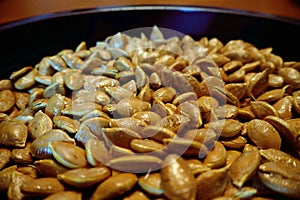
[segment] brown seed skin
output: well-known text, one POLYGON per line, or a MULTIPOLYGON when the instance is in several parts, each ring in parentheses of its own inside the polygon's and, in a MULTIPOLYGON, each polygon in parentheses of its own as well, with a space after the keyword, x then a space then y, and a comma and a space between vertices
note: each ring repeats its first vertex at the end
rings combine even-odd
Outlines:
POLYGON ((25 165, 23 166, 19 165, 16 171, 28 176, 35 179, 38 178, 38 170, 34 167, 36 166, 30 165, 25 165))
POLYGON ((21 149, 13 149, 11 153, 11 159, 16 163, 24 164, 28 164, 32 162, 33 161, 32 157, 30 153, 30 149, 31 143, 29 142, 27 142, 25 147, 21 149))
POLYGON ((285 83, 290 85, 295 89, 299 89, 300 87, 300 72, 297 70, 293 68, 289 67, 286 67, 279 69, 278 74, 282 76, 283 78, 285 83))
POLYGON ((203 162, 198 159, 189 159, 185 160, 187 161, 189 167, 192 171, 193 174, 196 175, 200 174, 206 171, 211 170, 211 169, 204 164, 203 163, 203 162))
POLYGON ((182 103, 177 107, 180 113, 186 116, 190 119, 190 126, 197 127, 201 127, 202 125, 203 124, 201 115, 200 110, 196 101, 187 101, 182 103))
POLYGON ((60 163, 65 166, 71 168, 75 168, 86 167, 88 163, 85 156, 85 151, 81 148, 73 144, 68 142, 58 141, 54 141, 50 143, 50 146, 52 150, 54 158, 60 163))
POLYGON ((38 138, 44 134, 52 129, 53 125, 53 123, 51 119, 48 115, 44 113, 40 110, 35 114, 33 119, 29 121, 28 128, 29 134, 30 136, 33 140, 38 138))
POLYGON ((169 199, 178 200, 192 200, 196 199, 196 181, 192 172, 187 163, 180 157, 179 157, 175 154, 169 154, 165 159, 162 164, 163 168, 161 170, 162 185, 161 186, 164 191, 164 193, 169 199))
POLYGON ((80 89, 83 85, 84 83, 81 72, 80 70, 67 70, 63 77, 64 79, 64 81, 67 87, 71 90, 76 90, 80 89))
POLYGON ((226 150, 222 143, 220 142, 216 142, 214 148, 208 153, 203 162, 208 166, 206 167, 217 168, 224 166, 226 163, 226 150))
POLYGON ((259 152, 257 148, 256 147, 251 150, 244 151, 231 165, 229 169, 230 169, 230 174, 233 184, 237 186, 238 187, 240 187, 256 173, 260 163, 261 159, 260 153, 259 152))
POLYGON ((34 179, 27 176, 24 180, 23 184, 21 186, 21 191, 25 192, 23 193, 28 193, 34 195, 45 195, 63 191, 65 189, 64 187, 57 178, 49 177, 34 179), (26 183, 30 183, 31 184, 26 184, 26 183))
POLYGON ((270 87, 277 88, 282 87, 284 83, 284 80, 282 76, 274 74, 269 74, 268 79, 268 84, 270 87))
POLYGON ((292 109, 293 103, 292 105, 293 97, 291 96, 286 96, 278 101, 272 106, 278 111, 279 117, 285 120, 293 118, 293 113, 292 109))
POLYGON ((202 96, 196 101, 198 102, 200 111, 204 113, 206 112, 210 112, 212 110, 216 109, 218 107, 219 103, 216 99, 210 96, 202 96))
POLYGON ((207 200, 211 199, 215 197, 221 196, 225 189, 230 179, 229 180, 229 175, 228 171, 224 168, 220 169, 210 170, 201 174, 196 178, 197 186, 197 200, 207 200))
POLYGON ((54 141, 63 141, 73 143, 75 143, 74 139, 70 137, 67 133, 59 129, 54 129, 47 131, 47 132, 39 137, 33 141, 30 147, 31 155, 37 158, 43 158, 43 159, 52 157, 52 152, 50 147, 50 143, 54 141))
POLYGON ((82 188, 86 188, 101 182, 107 178, 111 175, 111 172, 109 168, 105 167, 94 167, 92 168, 83 168, 73 169, 57 175, 57 178, 67 184, 75 187, 82 188))
POLYGON ((81 200, 82 198, 82 194, 80 192, 70 191, 61 191, 63 192, 58 192, 51 195, 45 198, 44 200, 71 200, 69 199, 74 200, 81 200))
POLYGON ((200 158, 201 158, 207 155, 208 151, 207 147, 203 144, 199 142, 184 138, 177 137, 175 138, 167 138, 163 139, 163 142, 166 146, 167 151, 172 152, 170 153, 175 153, 179 155, 190 156, 197 156, 200 158))
POLYGON ((0 80, 0 91, 8 89, 6 90, 9 90, 13 88, 12 81, 8 79, 4 79, 0 80))
POLYGON ((299 173, 300 173, 300 160, 294 157, 287 153, 277 149, 271 148, 267 149, 260 149, 260 153, 262 157, 263 157, 269 161, 280 163, 284 164, 285 165, 290 168, 294 168, 292 169, 295 170, 299 173))
POLYGON ((14 92, 15 100, 15 102, 18 108, 22 110, 23 109, 25 109, 28 104, 29 98, 29 94, 24 92, 14 92))
POLYGON ((164 150, 165 146, 162 144, 153 140, 149 139, 133 139, 130 144, 131 148, 132 149, 136 152, 141 153, 148 153, 152 155, 156 155, 159 157, 165 157, 166 153, 164 150))
POLYGON ((233 119, 225 119, 223 120, 219 120, 208 123, 203 126, 206 128, 212 128, 217 134, 220 133, 220 136, 225 138, 230 137, 232 137, 238 135, 242 129, 243 124, 237 120, 233 119))
POLYGON ((5 112, 12 108, 15 103, 15 98, 13 92, 12 92, 9 90, 4 90, 0 91, 0 112, 5 112))
POLYGON ((257 147, 265 149, 271 148, 280 149, 281 145, 281 138, 277 130, 269 123, 263 120, 255 119, 249 122, 247 126, 247 134, 250 139, 257 145, 257 147))
POLYGON ((12 173, 17 170, 17 165, 13 165, 13 166, 8 167, 0 171, 0 191, 2 192, 7 191, 7 190, 9 187, 11 183, 12 179, 12 173))
POLYGON ((113 176, 107 179, 98 186, 90 199, 91 200, 103 200, 115 198, 119 196, 132 189, 137 182, 138 180, 137 176, 135 174, 127 173, 121 173, 121 174, 113 176))
POLYGON ((103 129, 104 137, 105 137, 108 139, 106 140, 116 145, 121 147, 130 149, 130 142, 134 139, 141 139, 141 136, 136 132, 126 128, 105 128, 103 129))
POLYGON ((187 117, 183 115, 179 114, 171 114, 173 115, 169 115, 161 119, 155 126, 166 128, 175 132, 179 131, 178 132, 179 134, 180 127, 186 123, 189 123, 190 121, 191 120, 187 117))
POLYGON ((147 126, 147 124, 141 120, 137 119, 138 118, 128 117, 123 117, 125 118, 115 119, 111 119, 109 123, 110 127, 119 127, 131 129, 133 131, 140 133, 145 126, 147 126))
POLYGON ((30 87, 34 86, 35 82, 35 77, 38 73, 39 72, 35 69, 32 69, 31 71, 22 77, 17 80, 14 84, 14 87, 19 90, 22 90, 32 88, 30 87))
POLYGON ((293 102, 292 100, 293 105, 293 109, 299 114, 300 114, 300 90, 293 92, 293 102))
POLYGON ((152 174, 147 174, 139 178, 139 179, 138 183, 141 188, 148 193, 155 196, 159 196, 163 194, 163 191, 161 187, 161 177, 160 173, 150 173, 152 174))
POLYGON ((153 93, 153 99, 158 100, 160 100, 164 102, 164 103, 169 102, 175 97, 176 92, 173 88, 169 87, 164 87, 159 89, 154 92, 153 93))
POLYGON ((140 191, 136 191, 131 194, 125 197, 124 200, 150 200, 145 194, 140 191))
POLYGON ((144 111, 140 111, 142 112, 138 112, 132 115, 132 117, 143 121, 147 124, 149 125, 153 125, 157 123, 157 122, 161 120, 161 116, 154 112, 144 111))
POLYGON ((85 145, 86 155, 86 157, 90 165, 91 164, 93 166, 100 166, 104 164, 110 160, 111 158, 111 152, 109 152, 105 144, 106 143, 102 141, 97 138, 90 138, 85 145), (100 152, 102 153, 99 153, 100 152))
POLYGON ((230 167, 230 166, 241 154, 241 152, 236 150, 228 150, 226 153, 227 157, 226 158, 226 166, 230 167))
POLYGON ((65 167, 57 162, 51 159, 42 159, 34 162, 35 167, 36 167, 39 172, 40 175, 44 177, 57 177, 57 175, 65 172, 69 170, 67 167, 65 167))
POLYGON ((296 199, 300 198, 300 173, 299 173, 295 171, 291 168, 287 168, 287 166, 281 163, 271 162, 265 162, 259 166, 259 169, 258 176, 261 181, 264 185, 272 190, 285 195, 296 199))
POLYGON ((11 153, 12 152, 8 149, 2 148, 0 148, 0 170, 10 161, 11 153))
POLYGON ((252 112, 256 115, 256 118, 261 119, 262 119, 267 116, 270 115, 278 116, 278 112, 273 106, 268 103, 264 101, 251 101, 250 104, 250 108, 252 112))
POLYGON ((56 95, 51 96, 49 100, 48 101, 47 105, 45 109, 45 113, 50 117, 57 116, 57 115, 61 115, 62 110, 64 106, 64 98, 63 96, 59 94, 54 94, 56 95))
POLYGON ((291 144, 294 149, 294 150, 298 155, 299 157, 300 153, 300 134, 293 125, 284 120, 279 117, 273 116, 268 116, 263 119, 268 122, 279 132, 281 137, 286 140, 289 144, 291 144))
POLYGON ((245 137, 238 135, 239 136, 235 136, 235 137, 224 140, 221 141, 224 146, 228 148, 239 149, 243 148, 247 143, 247 139, 245 137))
POLYGON ((206 128, 202 128, 200 129, 192 129, 185 132, 184 137, 185 138, 197 141, 202 143, 209 144, 213 143, 216 139, 217 135, 216 134, 213 130, 213 129, 206 128))
POLYGON ((53 121, 57 127, 62 129, 70 133, 75 133, 79 130, 78 129, 80 123, 78 121, 65 116, 54 116, 53 119, 53 121))
POLYGON ((0 125, 0 144, 7 146, 24 147, 26 143, 26 141, 28 134, 27 127, 23 122, 19 121, 3 121, 0 125))
POLYGON ((246 91, 246 83, 229 83, 231 84, 226 84, 224 87, 224 88, 235 96, 239 99, 240 99, 245 95, 246 91))
MULTIPOLYGON (((113 159, 106 163, 109 167, 123 172, 138 173, 143 173, 153 171, 160 169, 162 162, 163 161, 159 158, 151 155, 124 155, 113 159)), ((127 150, 129 149, 124 149, 127 150)))
POLYGON ((265 69, 265 70, 254 75, 249 81, 247 91, 248 96, 253 98, 253 99, 263 93, 267 89, 268 85, 268 69, 265 69))
POLYGON ((147 102, 142 101, 136 98, 125 98, 121 100, 117 105, 116 111, 121 115, 124 116, 130 116, 135 113, 141 111, 149 111, 151 106, 151 104, 147 102))

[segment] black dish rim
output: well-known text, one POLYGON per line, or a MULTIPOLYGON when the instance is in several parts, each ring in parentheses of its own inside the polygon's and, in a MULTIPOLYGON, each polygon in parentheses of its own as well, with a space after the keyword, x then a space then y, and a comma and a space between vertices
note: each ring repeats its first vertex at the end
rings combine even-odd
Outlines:
POLYGON ((183 5, 123 5, 119 6, 102 6, 93 8, 68 10, 64 11, 56 12, 34 16, 5 23, 0 25, 0 31, 4 31, 16 27, 39 21, 70 16, 90 14, 94 13, 103 12, 133 11, 136 10, 166 10, 171 11, 194 12, 199 12, 216 13, 233 15, 240 16, 247 16, 257 18, 262 18, 271 20, 280 21, 286 23, 298 25, 300 26, 300 19, 293 18, 287 17, 266 13, 254 11, 226 8, 207 6, 183 5))

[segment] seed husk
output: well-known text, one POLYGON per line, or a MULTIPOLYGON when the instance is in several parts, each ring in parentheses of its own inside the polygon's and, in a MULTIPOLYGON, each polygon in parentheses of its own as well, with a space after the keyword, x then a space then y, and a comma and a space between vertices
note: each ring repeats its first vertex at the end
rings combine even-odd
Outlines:
POLYGON ((68 168, 60 164, 52 159, 41 159, 36 161, 35 160, 34 164, 37 169, 42 176, 47 177, 57 177, 57 175, 65 172, 69 170, 68 168))
POLYGON ((16 163, 23 164, 27 164, 32 163, 33 159, 30 153, 31 143, 32 142, 27 142, 24 148, 20 149, 13 149, 11 153, 11 159, 16 163))
POLYGON ((11 151, 7 149, 1 148, 0 149, 0 170, 10 161, 11 153, 11 151))
POLYGON ((88 163, 87 162, 85 155, 85 151, 81 148, 71 143, 60 141, 55 141, 50 143, 50 147, 52 151, 54 158, 61 164, 69 168, 75 168, 86 167, 88 163))
POLYGON ((259 168, 258 176, 259 178, 265 186, 279 193, 281 193, 293 198, 300 198, 300 184, 299 177, 300 174, 291 170, 287 171, 286 169, 286 165, 280 163, 272 162, 267 162, 260 165, 259 168))
POLYGON ((66 70, 63 76, 64 82, 69 89, 72 90, 78 90, 83 86, 84 82, 82 75, 80 70, 66 70))
POLYGON ((39 110, 34 116, 32 120, 29 121, 28 128, 29 134, 30 136, 33 140, 40 137, 41 136, 52 129, 53 125, 53 123, 50 117, 46 114, 39 110))
POLYGON ((248 84, 247 92, 248 96, 253 98, 254 99, 259 95, 261 94, 267 89, 268 85, 268 69, 266 69, 262 72, 257 73, 254 77, 252 77, 248 84))
POLYGON ((292 103, 293 99, 292 96, 285 96, 274 104, 273 103, 273 107, 278 111, 278 116, 283 119, 285 120, 293 118, 293 112, 292 108, 293 104, 292 103))
POLYGON ((208 167, 213 168, 217 168, 221 167, 225 165, 227 156, 226 154, 226 150, 222 143, 220 142, 216 142, 213 148, 207 155, 204 159, 203 163, 208 167))
POLYGON ((14 106, 15 102, 15 97, 13 93, 13 92, 10 91, 12 90, 4 90, 0 91, 0 112, 5 112, 9 110, 14 106))
POLYGON ((137 176, 135 174, 129 173, 121 173, 121 174, 113 176, 107 179, 100 184, 96 189, 91 198, 91 200, 111 199, 119 196, 125 193, 130 190, 134 187, 138 180, 137 176))
POLYGON ((279 149, 280 149, 281 145, 281 139, 280 135, 276 129, 269 123, 263 120, 255 119, 249 122, 247 126, 247 134, 251 141, 255 143, 257 147, 264 149, 272 148, 279 149))
POLYGON ((295 127, 290 124, 284 120, 279 117, 273 116, 268 116, 263 119, 268 122, 273 126, 275 127, 275 128, 280 134, 282 138, 292 145, 292 146, 296 151, 299 155, 300 140, 299 142, 299 134, 296 130, 295 127))
POLYGON ((66 116, 54 116, 53 119, 53 121, 57 127, 62 129, 70 133, 76 133, 78 131, 79 125, 80 123, 77 121, 66 116))
POLYGON ((50 145, 51 142, 54 141, 63 141, 73 143, 75 143, 74 139, 70 137, 67 133, 59 129, 52 129, 46 132, 42 135, 34 140, 31 145, 30 148, 31 155, 37 158, 51 158, 52 156, 52 151, 50 145))
POLYGON ((254 113, 257 118, 262 119, 267 116, 270 115, 278 116, 279 114, 277 110, 270 104, 268 102, 260 101, 251 101, 250 104, 250 108, 253 113, 254 113))
POLYGON ((150 200, 143 192, 136 190, 138 191, 135 191, 129 195, 124 198, 124 200, 150 200))
POLYGON ((215 132, 220 133, 220 136, 225 138, 230 137, 231 137, 235 136, 239 134, 242 128, 242 123, 234 119, 226 119, 222 120, 219 120, 205 124, 204 127, 213 129, 215 132))
POLYGON ((175 137, 176 138, 167 138, 163 139, 163 143, 166 145, 167 151, 170 151, 171 153, 182 154, 186 156, 197 156, 200 158, 201 158, 207 155, 208 151, 207 147, 203 144, 199 142, 188 139, 175 137))
POLYGON ((125 98, 118 102, 116 110, 121 116, 130 116, 135 113, 141 111, 149 111, 151 106, 151 104, 147 102, 144 102, 136 98, 125 98))
POLYGON ((38 73, 39 72, 35 69, 32 69, 31 71, 22 77, 17 80, 14 84, 14 87, 19 90, 23 90, 28 89, 34 86, 35 82, 35 77, 38 73))
POLYGON ((293 168, 293 170, 300 172, 300 160, 280 150, 272 148, 268 148, 270 149, 260 149, 260 153, 262 157, 263 157, 269 161, 273 162, 277 162, 288 166, 289 168, 293 168))
POLYGON ((125 156, 113 159, 108 162, 107 165, 112 168, 115 169, 122 171, 136 173, 154 171, 161 168, 162 160, 159 158, 154 156, 148 155, 127 155, 129 156, 125 156))
POLYGON ((166 128, 154 126, 148 126, 144 128, 141 134, 142 137, 145 138, 151 138, 158 141, 161 141, 166 138, 174 138, 176 135, 173 131, 166 128))
POLYGON ((240 187, 255 174, 258 169, 261 159, 260 153, 259 153, 258 149, 255 149, 255 150, 243 152, 238 158, 234 160, 229 169, 230 171, 230 176, 235 186, 240 187))
POLYGON ((15 80, 19 78, 32 70, 34 68, 31 66, 28 66, 24 67, 16 71, 12 72, 12 73, 9 78, 11 80, 15 80))
POLYGON ((19 121, 7 120, 9 121, 4 121, 0 123, 0 144, 5 146, 20 147, 25 147, 26 142, 28 134, 28 130, 26 125, 23 122, 19 121))
POLYGON ((33 195, 47 195, 52 194, 58 192, 60 192, 64 190, 64 187, 57 178, 51 177, 47 177, 43 178, 33 179, 26 178, 20 188, 22 192, 33 195), (26 182, 30 182, 30 184, 25 184, 26 182))
POLYGON ((103 131, 104 134, 109 141, 114 144, 118 146, 126 148, 130 148, 130 142, 134 139, 141 139, 141 137, 138 133, 127 128, 104 128, 103 131))
POLYGON ((96 166, 101 165, 106 163, 110 160, 111 156, 104 142, 95 138, 90 138, 85 145, 86 153, 86 157, 88 161, 92 166, 96 166))
POLYGON ((81 200, 82 198, 82 194, 78 192, 74 191, 61 191, 63 192, 58 192, 48 196, 48 197, 45 198, 45 200, 58 200, 56 199, 62 200, 66 200, 70 199, 75 200, 81 200))
POLYGON ((76 187, 83 188, 87 188, 101 182, 110 176, 111 174, 110 170, 106 167, 95 167, 93 168, 81 168, 69 170, 63 173, 57 175, 57 178, 67 184, 76 187))
POLYGON ((174 154, 171 154, 167 156, 162 164, 163 168, 161 170, 161 186, 166 196, 171 199, 190 199, 188 200, 196 199, 196 181, 192 172, 187 163, 181 158, 174 154))
POLYGON ((231 138, 226 138, 228 139, 221 140, 221 142, 225 147, 235 149, 242 149, 247 143, 247 139, 244 137, 239 135, 231 138))
POLYGON ((150 173, 152 174, 147 174, 139 178, 138 183, 140 187, 148 193, 155 196, 159 196, 163 194, 164 192, 161 187, 161 177, 160 173, 150 173))
POLYGON ((154 112, 146 111, 139 111, 141 112, 137 112, 132 115, 133 118, 135 118, 139 119, 143 121, 147 124, 150 125, 154 125, 159 121, 161 120, 161 116, 154 112))
POLYGON ((212 198, 220 196, 225 190, 225 188, 228 183, 230 179, 228 170, 224 168, 220 168, 222 169, 217 169, 211 170, 204 172, 201 174, 196 178, 197 188, 197 199, 212 199, 212 198), (215 185, 216 184, 220 187, 214 187, 215 185))
POLYGON ((150 139, 133 139, 130 144, 131 148, 132 149, 136 152, 141 153, 148 153, 151 155, 156 155, 160 157, 164 157, 167 153, 164 151, 165 147, 164 145, 160 143, 150 139))

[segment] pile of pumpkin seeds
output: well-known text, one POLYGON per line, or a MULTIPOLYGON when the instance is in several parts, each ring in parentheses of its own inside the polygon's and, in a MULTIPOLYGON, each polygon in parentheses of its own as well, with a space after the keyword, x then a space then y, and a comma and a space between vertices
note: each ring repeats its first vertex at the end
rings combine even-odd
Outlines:
POLYGON ((130 36, 124 33, 117 33, 89 48, 84 40, 74 49, 64 49, 56 54, 45 57, 34 66, 26 66, 12 73, 10 77, 0 81, 0 193, 1 199, 19 200, 24 199, 88 199, 92 200, 109 199, 139 200, 156 199, 184 200, 203 199, 225 200, 248 199, 258 200, 300 198, 300 61, 285 61, 279 56, 272 53, 272 46, 260 50, 252 44, 240 39, 230 41, 224 44, 218 39, 204 37, 197 41, 190 36, 165 38, 159 27, 154 26, 149 37, 143 33, 138 37, 130 36))

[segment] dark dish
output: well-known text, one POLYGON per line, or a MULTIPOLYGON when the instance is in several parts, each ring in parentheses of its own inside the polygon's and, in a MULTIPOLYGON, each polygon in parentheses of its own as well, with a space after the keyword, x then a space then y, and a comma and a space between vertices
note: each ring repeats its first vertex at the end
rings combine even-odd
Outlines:
POLYGON ((27 19, 0 26, 0 35, 3 52, 1 56, 3 68, 0 96, 0 156, 0 191, 11 199, 20 199, 33 197, 54 199, 66 196, 75 199, 109 199, 116 198, 133 199, 162 197, 168 199, 209 199, 225 196, 232 198, 268 197, 277 199, 299 198, 300 149, 299 132, 300 96, 299 47, 299 21, 257 13, 247 13, 240 11, 209 8, 161 6, 139 6, 133 7, 102 8, 91 10, 67 12, 27 19), (158 28, 171 30, 162 34, 158 28), (128 36, 124 33, 137 34, 128 36))

